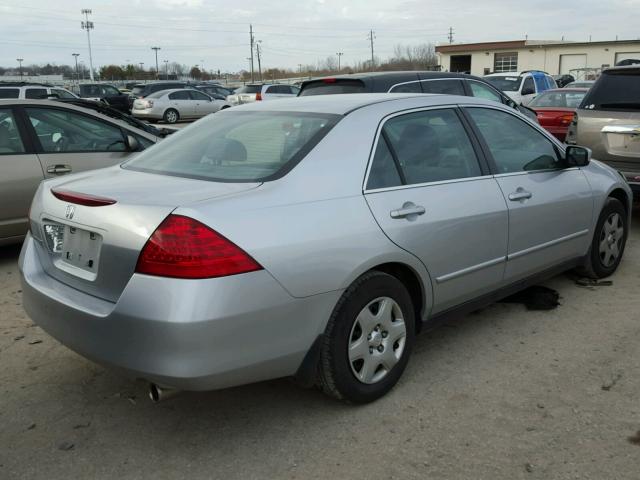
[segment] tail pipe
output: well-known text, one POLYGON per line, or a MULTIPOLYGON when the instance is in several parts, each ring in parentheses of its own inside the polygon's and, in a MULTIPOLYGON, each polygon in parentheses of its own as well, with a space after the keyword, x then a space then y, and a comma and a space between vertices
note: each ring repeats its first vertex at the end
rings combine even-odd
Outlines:
POLYGON ((163 387, 153 383, 149 384, 149 397, 153 403, 157 403, 161 402, 167 399, 177 395, 181 392, 180 391, 166 387, 163 387))

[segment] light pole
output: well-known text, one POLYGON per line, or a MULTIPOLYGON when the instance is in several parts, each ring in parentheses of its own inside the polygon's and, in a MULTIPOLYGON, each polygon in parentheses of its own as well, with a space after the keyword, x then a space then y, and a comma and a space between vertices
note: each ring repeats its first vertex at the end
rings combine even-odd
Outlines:
POLYGON ((81 28, 87 31, 88 45, 89 52, 90 72, 90 78, 93 83, 94 77, 92 60, 92 56, 90 36, 90 32, 94 27, 94 23, 88 19, 90 14, 92 13, 92 9, 82 9, 81 12, 85 17, 85 21, 81 21, 81 28))
POLYGON ((85 78, 85 71, 86 67, 83 61, 80 61, 80 69, 82 73, 82 79, 84 82, 85 78))
POLYGON ((201 59, 201 70, 202 74, 203 74, 201 78, 204 80, 205 74, 206 76, 206 71, 205 67, 204 60, 201 59))
POLYGON ((79 83, 79 79, 78 64, 78 58, 79 54, 77 53, 73 53, 72 56, 74 56, 75 60, 75 67, 76 79, 76 83, 79 83))
POLYGON ((19 63, 19 67, 20 77, 22 81, 23 75, 22 66, 23 58, 18 58, 16 59, 19 63))
POLYGON ((342 71, 341 70, 341 56, 345 55, 344 54, 343 52, 337 52, 336 54, 338 57, 338 72, 342 71))
POLYGON ((158 50, 161 50, 161 47, 154 46, 156 47, 151 47, 151 49, 155 51, 156 72, 156 78, 159 79, 158 57, 158 50))
POLYGON ((168 60, 165 59, 164 61, 165 65, 165 80, 168 80, 168 60))
POLYGON ((262 43, 262 39, 255 42, 257 57, 259 74, 260 82, 264 81, 263 80, 262 76, 261 63, 261 52, 260 43, 262 43))

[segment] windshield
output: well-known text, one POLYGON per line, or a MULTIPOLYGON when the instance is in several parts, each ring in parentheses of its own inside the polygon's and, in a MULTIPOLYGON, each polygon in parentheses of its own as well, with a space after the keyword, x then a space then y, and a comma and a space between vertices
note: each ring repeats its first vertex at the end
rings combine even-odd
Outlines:
POLYGON ((640 70, 635 69, 627 72, 618 71, 612 72, 605 72, 591 88, 585 97, 580 108, 592 110, 640 110, 640 70))
POLYGON ((242 87, 241 87, 234 92, 235 94, 246 93, 251 94, 260 92, 262 88, 262 85, 247 85, 242 87))
POLYGON ((341 116, 335 115, 301 112, 232 112, 219 113, 206 117, 195 126, 176 133, 162 142, 162 148, 150 148, 124 164, 123 168, 162 174, 224 182, 251 182, 272 180, 280 177, 296 165, 333 127, 341 116))
POLYGON ((528 107, 552 107, 575 108, 579 106, 587 91, 553 91, 547 91, 541 94, 529 103, 528 107))
POLYGON ((498 89, 502 91, 519 91, 522 79, 518 76, 486 76, 482 78, 498 89))
POLYGON ((334 94, 365 93, 365 86, 363 82, 359 80, 336 80, 328 79, 326 80, 316 81, 305 84, 299 94, 299 96, 308 96, 334 94))

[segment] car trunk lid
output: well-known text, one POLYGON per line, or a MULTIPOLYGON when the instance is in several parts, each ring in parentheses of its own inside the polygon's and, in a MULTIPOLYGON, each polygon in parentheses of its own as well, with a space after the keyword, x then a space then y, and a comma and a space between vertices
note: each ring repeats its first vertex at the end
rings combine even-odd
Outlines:
POLYGON ((139 254, 148 239, 157 227, 175 208, 208 199, 232 195, 257 187, 261 183, 222 183, 139 172, 114 167, 96 172, 43 184, 33 203, 31 217, 31 231, 38 244, 37 250, 42 264, 47 273, 61 282, 86 293, 113 302, 117 300, 134 272, 139 254), (65 201, 66 196, 58 194, 58 199, 51 190, 74 196, 90 196, 109 201, 104 206, 89 206, 83 201, 65 201))

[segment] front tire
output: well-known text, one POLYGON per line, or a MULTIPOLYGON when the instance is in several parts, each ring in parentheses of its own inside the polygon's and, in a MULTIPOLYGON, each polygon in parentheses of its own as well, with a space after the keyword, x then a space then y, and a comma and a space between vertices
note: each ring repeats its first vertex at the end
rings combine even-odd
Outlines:
POLYGON ((372 271, 358 278, 344 293, 336 306, 327 326, 322 343, 318 382, 325 393, 338 399, 354 403, 367 403, 375 400, 386 394, 398 381, 408 363, 415 337, 415 320, 413 303, 407 289, 397 278, 382 272, 372 271))
POLYGON ((163 119, 166 123, 170 124, 174 124, 178 122, 179 118, 179 113, 174 109, 169 109, 163 114, 163 119))
POLYGON ((617 199, 609 197, 605 203, 598 220, 586 264, 579 272, 587 277, 596 279, 608 277, 616 271, 624 253, 628 232, 628 216, 622 203, 617 199))

